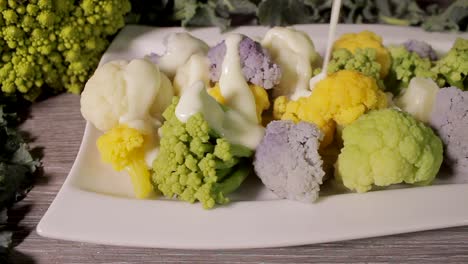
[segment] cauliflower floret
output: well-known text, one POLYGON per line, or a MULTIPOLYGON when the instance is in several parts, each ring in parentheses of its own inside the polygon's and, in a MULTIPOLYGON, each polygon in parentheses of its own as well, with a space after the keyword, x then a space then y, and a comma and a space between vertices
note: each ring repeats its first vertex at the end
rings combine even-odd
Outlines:
POLYGON ((103 161, 111 164, 115 171, 119 171, 126 169, 130 176, 134 190, 135 196, 140 199, 148 197, 152 193, 153 189, 150 179, 151 179, 150 173, 145 162, 145 137, 137 130, 124 125, 120 125, 112 129, 97 139, 97 146, 103 161))
POLYGON ((274 121, 269 123, 266 129, 266 133, 259 146, 257 147, 254 160, 254 167, 255 171, 267 188, 271 190, 280 197, 305 202, 313 202, 318 198, 320 189, 325 173, 322 168, 323 162, 318 152, 318 149, 323 136, 322 132, 313 124, 305 122, 300 122, 296 125, 291 121, 274 121))
POLYGON ((302 96, 306 96, 310 94, 309 83, 313 73, 314 68, 318 66, 321 62, 321 57, 316 51, 313 42, 305 32, 289 27, 274 27, 266 33, 262 41, 262 46, 266 48, 270 53, 274 61, 279 64, 281 71, 281 78, 279 84, 273 88, 273 97, 285 96, 289 99, 295 100, 302 96))
MULTIPOLYGON (((250 84, 249 87, 255 99, 257 118, 259 123, 262 123, 262 113, 270 107, 270 103, 267 92, 266 91, 263 87, 257 86, 259 85, 250 84)), ((216 83, 214 87, 209 89, 208 88, 208 92, 215 100, 221 104, 225 105, 226 104, 226 100, 225 99, 222 95, 220 90, 219 83, 216 83)))
POLYGON ((190 59, 192 55, 199 54, 206 55, 210 47, 203 41, 185 32, 179 32, 177 33, 173 33, 167 36, 164 40, 166 50, 164 54, 160 55, 153 53, 148 56, 148 58, 159 66, 162 72, 168 76, 169 78, 173 78, 176 73, 177 69, 184 65, 190 59))
POLYGON ((462 91, 456 87, 442 88, 437 93, 430 120, 431 125, 442 139, 445 146, 445 162, 455 176, 454 182, 468 183, 468 110, 468 91, 462 91))
POLYGON ((411 40, 408 40, 403 44, 408 51, 417 53, 421 58, 428 58, 433 61, 437 60, 437 55, 430 44, 426 43, 426 42, 413 39, 409 39, 411 40))
POLYGON ((430 184, 437 175, 443 159, 443 149, 441 140, 436 136, 432 130, 406 113, 393 109, 385 109, 370 112, 343 129, 342 136, 344 145, 338 158, 335 173, 337 178, 342 181, 347 188, 361 193, 371 190, 373 185, 384 186, 401 183, 424 185, 430 184))
POLYGON ((334 42, 333 49, 334 51, 340 49, 346 49, 354 53, 358 49, 371 48, 376 50, 376 60, 380 63, 381 67, 380 72, 380 78, 382 79, 386 77, 390 68, 391 62, 391 57, 389 51, 383 46, 382 42, 382 38, 374 33, 369 31, 363 31, 359 33, 353 33, 343 34, 339 39, 334 42))
POLYGON ((173 83, 175 92, 176 95, 180 96, 196 82, 201 81, 206 85, 204 86, 209 87, 210 83, 209 71, 210 63, 209 59, 203 54, 193 54, 190 58, 185 64, 177 69, 176 72, 173 83))
POLYGON ((112 61, 99 67, 88 81, 81 96, 81 112, 84 118, 91 123, 98 129, 105 132, 116 126, 120 123, 125 123, 140 128, 146 132, 152 132, 151 127, 161 123, 161 115, 163 110, 171 103, 171 99, 173 95, 173 90, 170 80, 162 73, 161 73, 156 65, 147 60, 141 59, 137 59, 130 61, 112 61))
POLYGON ((411 79, 411 80, 407 89, 405 89, 403 93, 400 97, 396 99, 396 105, 405 111, 413 115, 417 119, 423 122, 428 122, 430 117, 431 112, 434 100, 439 88, 436 83, 432 80, 428 78, 415 77, 411 79))
POLYGON ((304 97, 300 98, 296 101, 289 101, 284 108, 284 103, 285 99, 280 97, 275 100, 281 101, 278 103, 274 102, 274 112, 277 118, 280 113, 284 111, 281 117, 282 120, 304 121, 311 122, 315 124, 324 132, 325 136, 322 142, 323 147, 330 144, 333 140, 335 125, 346 126, 371 109, 379 109, 387 107, 387 98, 384 92, 380 90, 374 78, 372 78, 355 71, 342 70, 330 75, 326 78, 318 83, 309 97, 304 97))
MULTIPOLYGON (((270 89, 274 86, 279 83, 281 76, 281 71, 279 66, 273 62, 267 50, 263 48, 259 43, 247 37, 243 36, 243 38, 239 44, 239 53, 242 71, 246 81, 265 88, 266 89, 270 89)), ((226 52, 226 46, 224 40, 208 51, 208 56, 210 60, 210 77, 213 82, 218 82, 220 78, 222 70, 222 66, 226 52)))

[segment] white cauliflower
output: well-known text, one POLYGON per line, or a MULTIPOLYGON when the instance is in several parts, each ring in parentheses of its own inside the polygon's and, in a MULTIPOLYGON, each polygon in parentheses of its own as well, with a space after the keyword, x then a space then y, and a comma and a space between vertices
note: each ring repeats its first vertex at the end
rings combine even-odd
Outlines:
POLYGON ((191 56, 185 64, 177 69, 175 75, 173 83, 175 92, 177 95, 181 95, 195 83, 198 81, 202 81, 206 87, 210 87, 210 78, 209 74, 210 66, 210 62, 208 58, 203 54, 198 53, 191 56))
POLYGON ((428 122, 430 118, 431 112, 435 97, 440 88, 437 85, 432 79, 419 77, 415 77, 410 80, 408 88, 404 90, 403 94, 396 99, 396 105, 413 116, 420 121, 424 122, 428 122))
POLYGON ((98 129, 105 132, 115 127, 120 124, 124 124, 137 129, 146 134, 153 132, 155 128, 159 126, 161 122, 161 115, 164 109, 170 105, 172 96, 174 95, 173 88, 170 81, 166 75, 160 72, 159 67, 148 60, 142 59, 135 59, 131 61, 120 60, 107 63, 98 68, 86 84, 81 97, 81 112, 84 118, 91 123, 98 129))

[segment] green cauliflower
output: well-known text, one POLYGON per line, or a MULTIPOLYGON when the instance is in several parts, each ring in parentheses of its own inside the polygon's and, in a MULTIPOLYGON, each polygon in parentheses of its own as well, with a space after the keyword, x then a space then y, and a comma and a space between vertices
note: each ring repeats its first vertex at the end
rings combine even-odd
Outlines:
POLYGON ((125 25, 125 14, 130 11, 130 0, 31 0, 27 1, 9 0, 0 0, 0 83, 1 93, 8 94, 18 94, 33 102, 43 92, 56 93, 65 90, 75 93, 80 92, 88 78, 93 72, 98 64, 101 55, 109 44, 109 38, 125 25))
POLYGON ((447 86, 455 86, 463 90, 468 90, 468 39, 458 38, 452 47, 449 51, 444 57, 437 61, 435 65, 432 70, 436 74, 438 78, 438 82, 442 87, 447 86))
POLYGON ((162 137, 160 143, 160 151, 153 164, 154 172, 152 178, 153 184, 161 191, 164 196, 178 199, 192 203, 199 200, 205 209, 211 208, 216 204, 224 204, 230 201, 226 195, 236 190, 251 171, 251 163, 249 159, 254 152, 244 146, 231 144, 211 129, 201 113, 195 114, 188 119, 186 123, 179 121, 175 114, 175 109, 179 101, 179 97, 174 97, 172 104, 164 111, 163 116, 166 120, 161 128, 162 137))
POLYGON ((387 89, 395 95, 399 94, 403 88, 407 88, 411 79, 414 77, 430 78, 434 80, 436 79, 436 74, 431 69, 433 65, 430 58, 422 58, 418 53, 409 51, 406 47, 402 45, 392 46, 388 47, 392 58, 392 62, 389 74, 386 78, 385 82, 387 89))
POLYGON ((381 65, 377 62, 376 57, 376 50, 371 48, 360 49, 358 48, 353 55, 348 49, 339 49, 333 52, 328 68, 328 73, 332 73, 336 72, 340 70, 354 70, 373 78, 378 81, 380 80, 380 73, 381 65))
POLYGON ((336 166, 336 176, 349 189, 360 193, 369 191, 374 186, 388 186, 394 184, 403 183, 421 185, 428 185, 434 180, 440 168, 443 158, 443 146, 440 138, 435 135, 431 128, 416 120, 410 114, 393 109, 386 109, 373 111, 361 117, 342 131, 344 146, 338 158, 336 166))

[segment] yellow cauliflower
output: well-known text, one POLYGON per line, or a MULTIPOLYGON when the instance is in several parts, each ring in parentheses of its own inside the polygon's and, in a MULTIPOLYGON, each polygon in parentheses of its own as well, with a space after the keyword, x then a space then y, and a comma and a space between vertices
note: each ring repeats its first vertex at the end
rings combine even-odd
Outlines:
POLYGON ((374 109, 379 109, 387 107, 387 99, 385 94, 379 88, 375 80, 372 78, 355 71, 342 70, 330 75, 326 78, 317 84, 309 97, 303 97, 296 101, 288 101, 284 97, 279 97, 275 100, 273 113, 276 119, 312 122, 321 128, 325 135, 324 139, 321 144, 321 147, 325 147, 332 142, 336 125, 345 126, 349 124, 368 111, 374 109))
POLYGON ((382 79, 386 77, 389 71, 391 64, 391 56, 388 50, 383 46, 381 37, 370 31, 363 31, 359 33, 352 33, 344 34, 337 40, 335 42, 333 46, 333 51, 340 49, 346 49, 353 53, 357 50, 356 49, 372 48, 376 50, 376 58, 377 62, 381 65, 380 74, 380 78, 382 79))
MULTIPOLYGON (((262 123, 262 113, 270 107, 270 103, 267 92, 266 91, 263 87, 253 84, 249 84, 249 87, 255 99, 257 116, 259 123, 262 123)), ((214 87, 208 89, 208 94, 210 94, 215 100, 224 105, 226 102, 225 98, 222 95, 220 90, 219 83, 216 83, 214 87)))
POLYGON ((113 128, 103 135, 98 138, 97 142, 97 146, 102 158, 103 162, 110 163, 114 169, 114 170, 119 171, 126 169, 130 176, 134 188, 135 196, 138 198, 146 198, 152 193, 153 187, 150 181, 151 176, 145 161, 145 137, 137 130, 124 125, 120 125, 113 128))

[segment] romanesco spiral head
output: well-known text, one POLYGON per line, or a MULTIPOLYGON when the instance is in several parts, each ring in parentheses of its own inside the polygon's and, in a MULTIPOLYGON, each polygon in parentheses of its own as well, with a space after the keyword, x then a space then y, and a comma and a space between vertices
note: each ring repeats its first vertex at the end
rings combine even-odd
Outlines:
POLYGON ((211 208, 216 204, 223 204, 229 201, 225 196, 240 185, 249 172, 242 164, 244 160, 252 155, 252 151, 241 146, 233 145, 224 139, 216 136, 212 133, 208 123, 201 113, 194 114, 184 123, 178 120, 175 114, 175 109, 179 101, 176 96, 169 107, 164 111, 163 116, 166 120, 161 128, 160 152, 153 163, 154 173, 152 179, 155 186, 167 197, 174 197, 184 201, 191 202, 200 201, 204 208, 211 208))
POLYGON ((65 90, 75 93, 81 92, 83 86, 98 64, 100 56, 105 50, 109 43, 107 37, 116 33, 124 24, 124 16, 130 9, 130 0, 86 0, 82 1, 66 0, 50 0, 14 1, 0 0, 0 53, 2 57, 0 61, 0 82, 1 92, 10 94, 18 93, 32 101, 45 90, 54 93, 65 90), (13 71, 15 72, 7 74, 1 72, 13 71), (25 66, 32 69, 25 71, 25 66))

